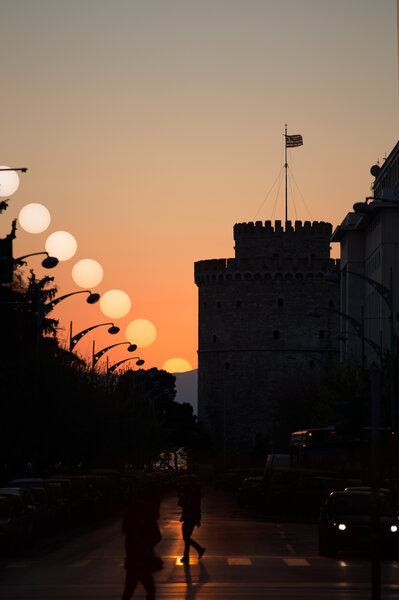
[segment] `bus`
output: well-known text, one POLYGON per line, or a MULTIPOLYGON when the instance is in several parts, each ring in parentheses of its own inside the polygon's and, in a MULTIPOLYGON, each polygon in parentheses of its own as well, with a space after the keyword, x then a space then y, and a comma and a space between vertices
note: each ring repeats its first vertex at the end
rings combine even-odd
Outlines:
MULTIPOLYGON (((305 429, 293 432, 290 441, 290 460, 291 468, 300 468, 316 470, 330 471, 343 476, 359 477, 363 480, 369 480, 370 476, 371 450, 371 427, 363 427, 356 435, 348 431, 341 430, 338 426, 332 426, 305 429)), ((395 438, 394 431, 390 428, 380 428, 380 460, 382 477, 391 475, 397 442, 395 438)))

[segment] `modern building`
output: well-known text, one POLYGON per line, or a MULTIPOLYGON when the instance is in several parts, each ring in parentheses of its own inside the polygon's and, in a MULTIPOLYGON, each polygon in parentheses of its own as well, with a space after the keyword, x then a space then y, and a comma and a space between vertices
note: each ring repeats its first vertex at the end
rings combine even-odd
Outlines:
POLYGON ((269 437, 272 424, 270 416, 270 404, 277 386, 292 373, 294 362, 305 374, 331 363, 338 355, 338 344, 335 339, 339 326, 338 308, 339 302, 338 286, 332 286, 323 279, 327 272, 336 270, 336 263, 330 256, 331 224, 323 222, 286 222, 285 230, 279 221, 243 223, 234 225, 235 257, 195 262, 195 282, 199 289, 198 416, 212 437, 216 454, 236 463, 246 461, 260 436, 269 437), (318 308, 320 319, 313 319, 307 315, 310 308, 318 308))
POLYGON ((340 243, 341 251, 340 267, 341 271, 341 311, 362 325, 363 335, 355 334, 355 328, 349 319, 342 318, 341 329, 346 339, 341 346, 342 360, 363 359, 366 364, 378 363, 380 354, 391 348, 392 338, 398 335, 399 292, 399 142, 381 166, 375 165, 370 170, 375 179, 372 187, 374 196, 367 202, 354 204, 355 212, 348 213, 342 223, 337 227, 332 236, 331 241, 340 243))

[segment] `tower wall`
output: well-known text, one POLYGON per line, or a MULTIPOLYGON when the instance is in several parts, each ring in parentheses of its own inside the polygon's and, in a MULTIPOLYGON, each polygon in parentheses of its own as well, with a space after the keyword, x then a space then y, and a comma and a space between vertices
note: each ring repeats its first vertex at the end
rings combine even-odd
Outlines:
POLYGON ((195 281, 199 289, 199 417, 211 434, 217 452, 231 457, 248 456, 259 433, 269 437, 272 425, 270 411, 273 392, 286 371, 293 370, 287 355, 296 355, 295 364, 308 368, 312 358, 327 364, 337 352, 338 315, 331 311, 320 311, 320 319, 310 318, 306 313, 311 306, 338 308, 338 286, 332 286, 324 281, 324 273, 336 269, 335 261, 329 258, 329 239, 332 227, 327 223, 300 226, 281 232, 277 221, 274 228, 267 221, 264 226, 252 223, 234 225, 237 258, 198 261, 195 265, 195 281))

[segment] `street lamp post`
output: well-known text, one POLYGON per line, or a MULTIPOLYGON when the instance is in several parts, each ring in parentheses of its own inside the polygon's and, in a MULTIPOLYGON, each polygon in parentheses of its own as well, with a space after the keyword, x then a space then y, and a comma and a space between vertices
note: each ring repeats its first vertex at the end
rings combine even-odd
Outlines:
POLYGON ((96 293, 93 293, 89 290, 82 290, 74 292, 69 293, 54 299, 47 303, 43 305, 41 301, 41 291, 39 287, 37 289, 37 312, 36 335, 36 359, 38 364, 40 352, 40 339, 41 327, 44 319, 47 313, 51 311, 55 305, 67 298, 73 295, 84 293, 88 293, 89 295, 86 300, 87 303, 92 304, 96 303, 99 299, 100 295, 96 293))
POLYGON ((108 330, 109 333, 113 335, 118 333, 120 331, 119 327, 115 326, 114 323, 103 323, 92 326, 85 329, 74 335, 72 335, 72 320, 70 323, 70 336, 69 351, 72 352, 74 348, 81 338, 89 332, 94 329, 101 326, 112 325, 108 330))
POLYGON ((134 360, 132 359, 137 359, 136 364, 137 366, 141 366, 143 365, 145 361, 143 359, 139 359, 141 358, 137 356, 135 357, 129 357, 117 362, 110 366, 108 366, 108 356, 107 359, 107 375, 108 375, 114 372, 119 366, 127 361, 134 360))
MULTIPOLYGON (((390 384, 391 416, 391 426, 394 431, 396 422, 395 397, 395 377, 394 354, 394 337, 393 314, 393 289, 392 266, 390 269, 390 287, 388 288, 371 278, 355 272, 346 271, 348 273, 357 276, 366 281, 380 294, 389 308, 390 330, 390 384)), ((395 206, 399 205, 398 193, 397 189, 390 189, 387 195, 379 197, 366 197, 365 202, 354 203, 353 208, 355 212, 366 216, 370 216, 374 214, 378 208, 378 202, 374 204, 374 201, 380 201, 384 203, 389 203, 395 206), (368 204, 369 199, 373 201, 372 203, 368 204)))
POLYGON ((394 334, 393 311, 393 281, 392 266, 390 269, 390 288, 388 288, 371 278, 348 270, 347 273, 357 276, 361 278, 371 285, 384 300, 389 309, 390 335, 390 365, 389 369, 390 375, 390 398, 391 420, 391 426, 394 431, 396 423, 395 406, 396 403, 395 398, 395 375, 394 352, 394 334))
POLYGON ((47 251, 43 251, 41 252, 32 253, 25 255, 21 256, 17 258, 14 258, 14 265, 18 264, 19 263, 26 258, 33 256, 46 254, 46 258, 41 263, 44 268, 48 269, 53 268, 58 265, 58 261, 59 262, 57 258, 49 255, 47 251))
POLYGON ((372 600, 380 600, 381 596, 381 558, 380 535, 379 494, 380 447, 380 405, 381 403, 380 392, 381 383, 379 370, 374 369, 371 371, 370 384, 371 408, 371 513, 370 517, 371 549, 371 582, 372 600))
POLYGON ((107 352, 111 349, 119 345, 125 345, 127 344, 129 346, 127 350, 131 352, 135 351, 137 349, 137 345, 129 343, 128 341, 124 342, 120 342, 106 347, 95 353, 95 343, 93 340, 92 366, 92 370, 94 370, 94 368, 99 359, 107 352))
MULTIPOLYGON (((395 409, 396 402, 395 399, 395 375, 394 352, 394 334, 393 311, 393 283, 392 266, 390 269, 390 287, 388 288, 370 277, 351 271, 346 271, 347 274, 353 275, 358 277, 365 281, 374 288, 377 293, 382 297, 389 309, 390 333, 390 364, 389 368, 390 386, 390 398, 391 426, 394 431, 395 429, 396 420, 395 409)), ((327 278, 332 282, 332 278, 327 278)), ((371 207, 366 204, 366 206, 371 207)))

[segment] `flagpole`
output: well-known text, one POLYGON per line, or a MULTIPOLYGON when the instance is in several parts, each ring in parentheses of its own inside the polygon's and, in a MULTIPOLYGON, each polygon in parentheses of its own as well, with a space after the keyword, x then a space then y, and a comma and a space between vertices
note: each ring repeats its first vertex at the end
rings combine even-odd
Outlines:
POLYGON ((285 172, 285 222, 286 224, 288 219, 287 210, 287 171, 288 167, 287 158, 287 124, 285 124, 285 166, 284 164, 285 172))

